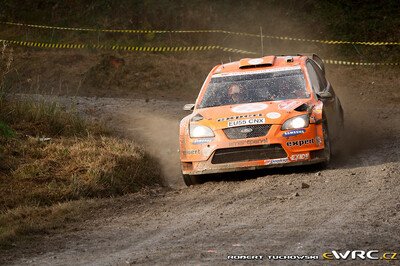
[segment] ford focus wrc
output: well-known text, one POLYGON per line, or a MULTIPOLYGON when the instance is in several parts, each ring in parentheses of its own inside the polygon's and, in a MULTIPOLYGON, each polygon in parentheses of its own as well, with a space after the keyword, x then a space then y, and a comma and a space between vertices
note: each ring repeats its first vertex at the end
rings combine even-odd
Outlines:
POLYGON ((338 137, 343 126, 343 112, 340 102, 331 85, 326 79, 324 65, 321 59, 315 55, 298 55, 294 56, 268 56, 260 58, 246 59, 214 67, 205 80, 195 104, 188 104, 183 108, 194 112, 181 120, 180 127, 180 156, 182 173, 186 186, 201 183, 203 175, 210 174, 246 170, 251 170, 259 168, 288 166, 329 162, 331 155, 331 141, 338 137))

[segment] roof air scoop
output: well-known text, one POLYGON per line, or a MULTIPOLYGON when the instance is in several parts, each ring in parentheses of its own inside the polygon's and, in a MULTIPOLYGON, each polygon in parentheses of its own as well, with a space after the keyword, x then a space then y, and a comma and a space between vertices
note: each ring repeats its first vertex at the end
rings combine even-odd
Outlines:
POLYGON ((291 56, 286 56, 285 59, 287 63, 291 63, 294 62, 293 57, 291 56))
POLYGON ((251 68, 272 66, 275 60, 275 56, 265 56, 267 57, 249 59, 249 58, 244 59, 240 60, 239 65, 239 67, 240 69, 251 68))

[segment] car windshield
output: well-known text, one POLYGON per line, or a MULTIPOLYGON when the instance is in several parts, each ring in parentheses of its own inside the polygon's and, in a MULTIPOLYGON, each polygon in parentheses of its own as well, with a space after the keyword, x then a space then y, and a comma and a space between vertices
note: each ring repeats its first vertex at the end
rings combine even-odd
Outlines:
POLYGON ((259 73, 253 74, 228 75, 224 76, 218 74, 213 76, 210 81, 199 106, 201 108, 235 104, 283 100, 292 99, 309 98, 310 96, 306 89, 304 76, 300 68, 294 69, 280 71, 259 73))

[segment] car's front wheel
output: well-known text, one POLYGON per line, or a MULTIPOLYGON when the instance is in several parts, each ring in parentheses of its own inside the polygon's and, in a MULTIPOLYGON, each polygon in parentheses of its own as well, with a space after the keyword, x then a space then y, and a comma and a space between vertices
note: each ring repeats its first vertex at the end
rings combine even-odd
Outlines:
POLYGON ((195 175, 190 175, 182 174, 184 181, 184 183, 188 186, 196 185, 198 184, 202 184, 203 182, 203 178, 202 180, 201 176, 195 175))

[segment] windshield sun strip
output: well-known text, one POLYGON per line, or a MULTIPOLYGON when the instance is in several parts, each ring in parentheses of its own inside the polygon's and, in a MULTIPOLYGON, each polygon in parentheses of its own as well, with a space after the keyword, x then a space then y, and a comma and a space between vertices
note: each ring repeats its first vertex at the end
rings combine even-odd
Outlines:
POLYGON ((224 73, 214 74, 211 78, 218 77, 237 76, 244 75, 249 75, 265 73, 269 73, 285 71, 296 70, 300 70, 301 68, 300 66, 297 66, 293 67, 284 67, 280 68, 268 69, 253 71, 246 71, 238 72, 224 73))

